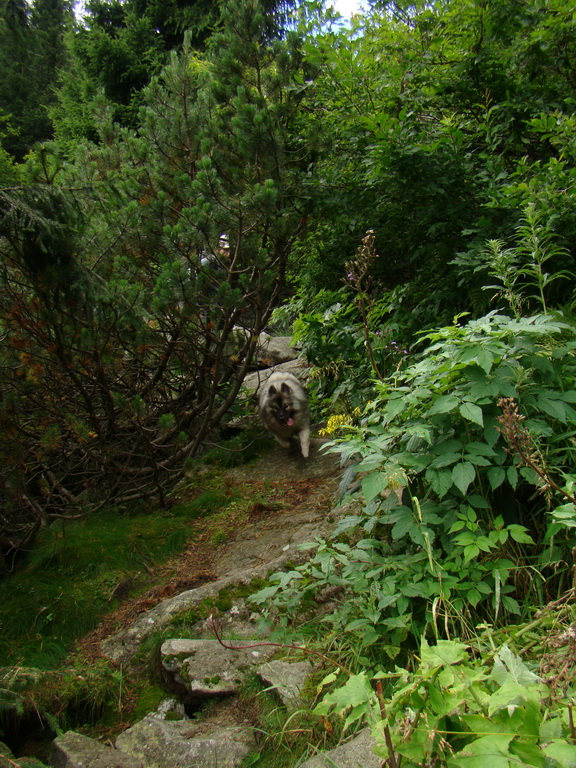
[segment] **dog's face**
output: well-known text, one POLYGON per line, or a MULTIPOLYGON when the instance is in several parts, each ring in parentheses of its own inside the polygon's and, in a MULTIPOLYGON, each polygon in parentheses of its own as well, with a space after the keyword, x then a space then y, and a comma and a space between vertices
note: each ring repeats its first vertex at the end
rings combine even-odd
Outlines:
POLYGON ((279 390, 272 384, 268 391, 268 408, 273 417, 281 424, 287 426, 293 426, 296 410, 294 406, 292 390, 288 384, 282 383, 279 390))

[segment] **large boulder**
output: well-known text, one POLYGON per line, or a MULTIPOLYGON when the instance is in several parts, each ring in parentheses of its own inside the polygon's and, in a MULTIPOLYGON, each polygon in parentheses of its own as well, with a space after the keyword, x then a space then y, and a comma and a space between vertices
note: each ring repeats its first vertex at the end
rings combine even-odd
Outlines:
MULTIPOLYGON (((247 671, 262 663, 276 651, 274 647, 259 646, 232 650, 225 648, 215 639, 171 639, 164 642, 161 647, 161 658, 164 669, 173 675, 176 682, 184 686, 194 699, 235 694, 247 671)), ((241 645, 250 645, 250 641, 243 641, 241 645)))
POLYGON ((291 663, 279 660, 272 660, 261 665, 257 671, 258 676, 275 690, 286 707, 290 710, 298 709, 303 703, 302 691, 306 682, 312 671, 312 665, 307 661, 295 662, 291 663))
POLYGON ((53 751, 51 763, 55 768, 149 768, 144 762, 120 750, 109 747, 79 733, 69 731, 62 736, 57 737, 53 743, 53 751))
POLYGON ((253 736, 252 729, 241 725, 224 725, 219 722, 212 723, 208 720, 165 721, 151 716, 147 716, 118 737, 115 746, 139 760, 147 768, 229 768, 237 768, 249 753, 253 745, 253 736))

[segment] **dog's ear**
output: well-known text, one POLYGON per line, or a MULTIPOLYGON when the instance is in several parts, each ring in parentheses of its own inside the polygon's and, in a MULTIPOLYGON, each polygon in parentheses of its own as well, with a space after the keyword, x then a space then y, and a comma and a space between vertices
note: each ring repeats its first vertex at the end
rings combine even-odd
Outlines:
POLYGON ((273 397, 277 392, 276 387, 275 389, 274 385, 270 385, 268 392, 269 397, 273 397))
POLYGON ((281 386, 281 390, 283 394, 290 395, 292 394, 292 390, 290 386, 285 382, 283 382, 281 386))

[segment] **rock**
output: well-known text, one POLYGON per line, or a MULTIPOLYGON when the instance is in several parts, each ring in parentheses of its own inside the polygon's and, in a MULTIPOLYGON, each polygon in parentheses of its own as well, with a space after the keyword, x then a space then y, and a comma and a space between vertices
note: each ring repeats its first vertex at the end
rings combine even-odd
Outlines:
POLYGON ((70 731, 62 736, 56 738, 53 743, 53 753, 51 764, 56 768, 148 768, 145 763, 140 762, 140 760, 118 749, 111 748, 81 734, 70 731))
POLYGON ((145 768, 236 768, 248 754, 253 744, 253 735, 251 729, 243 726, 224 726, 220 723, 212 724, 208 721, 165 721, 148 716, 116 738, 116 746, 141 761, 145 768))
POLYGON ((375 755, 373 750, 377 743, 367 728, 355 738, 329 751, 317 755, 303 763, 299 768, 381 768, 383 764, 383 759, 375 755))
POLYGON ((278 660, 274 660, 265 663, 258 668, 257 673, 260 678, 275 689, 286 707, 291 710, 299 708, 302 704, 302 692, 304 685, 312 670, 312 665, 307 661, 291 663, 278 660))
POLYGON ((162 720, 180 720, 189 719, 186 714, 184 706, 181 702, 174 698, 168 698, 161 701, 155 712, 151 713, 152 716, 162 720))
MULTIPOLYGON (((225 648, 215 639, 172 639, 164 642, 161 648, 162 666, 174 676, 175 680, 186 687, 193 697, 204 697, 230 695, 236 692, 247 670, 265 661, 276 649, 272 647, 242 648, 231 650, 225 648)), ((248 640, 241 643, 247 644, 248 640)))
POLYGON ((383 759, 374 754, 375 740, 367 728, 353 739, 329 751, 317 755, 303 763, 299 768, 382 768, 383 759))
MULTIPOLYGON (((299 350, 292 345, 290 336, 284 336, 272 337, 265 332, 261 332, 258 337, 257 346, 255 351, 254 360, 260 367, 268 367, 288 362, 295 359, 299 354, 299 350)), ((243 327, 237 326, 233 329, 227 350, 229 354, 233 354, 239 350, 247 341, 251 336, 251 332, 243 327)))
MULTIPOLYGON (((236 568, 215 581, 168 598, 137 618, 133 623, 105 639, 101 646, 103 654, 114 663, 125 664, 137 653, 143 641, 153 633, 158 632, 175 617, 201 604, 204 600, 215 598, 222 590, 250 583, 254 579, 267 577, 269 573, 279 570, 288 562, 302 562, 311 552, 301 552, 299 544, 327 535, 336 524, 324 513, 313 514, 291 514, 291 530, 286 530, 286 524, 281 518, 277 522, 277 528, 274 522, 263 524, 259 522, 253 525, 254 538, 250 540, 248 526, 243 532, 243 537, 229 546, 223 547, 215 562, 216 571, 224 572, 233 562, 236 568)), ((341 516, 344 508, 338 508, 333 515, 334 520, 341 516)))
POLYGON ((294 360, 298 357, 299 352, 291 343, 291 337, 287 336, 283 337, 273 337, 261 338, 267 334, 261 334, 257 351, 257 357, 258 361, 270 367, 274 366, 294 360))
POLYGON ((305 362, 297 359, 293 359, 284 363, 276 365, 272 368, 253 372, 247 375, 244 380, 243 385, 244 389, 256 394, 262 386, 273 372, 287 372, 292 374, 305 383, 309 370, 305 362))

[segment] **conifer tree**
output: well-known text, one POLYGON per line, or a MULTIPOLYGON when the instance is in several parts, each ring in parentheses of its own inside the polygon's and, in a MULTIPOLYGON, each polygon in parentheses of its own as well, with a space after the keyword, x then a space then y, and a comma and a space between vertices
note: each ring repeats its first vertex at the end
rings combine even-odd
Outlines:
POLYGON ((36 142, 50 139, 53 132, 47 110, 53 101, 58 69, 63 65, 65 57, 64 36, 73 19, 71 0, 37 0, 29 6, 24 0, 0 0, 0 69, 2 76, 0 83, 0 113, 10 116, 10 123, 13 133, 4 137, 3 147, 20 160, 36 142))
POLYGON ((25 511, 17 531, 26 531, 42 515, 111 502, 120 504, 155 494, 161 498, 182 472, 187 458, 199 452, 234 404, 252 359, 258 336, 283 292, 288 261, 309 207, 306 146, 299 139, 300 109, 306 92, 297 40, 271 39, 261 4, 252 0, 227 4, 221 33, 215 36, 205 57, 196 55, 187 36, 181 53, 172 52, 169 63, 145 91, 138 132, 118 125, 109 106, 103 103, 96 142, 81 147, 53 183, 69 201, 70 220, 52 219, 53 236, 42 237, 42 224, 51 210, 39 202, 22 209, 31 237, 24 242, 10 228, 3 246, 6 266, 0 309, 10 341, 0 348, 5 364, 0 370, 4 425, 0 439, 7 509, 25 511), (62 267, 70 278, 67 286, 56 279, 62 267))

